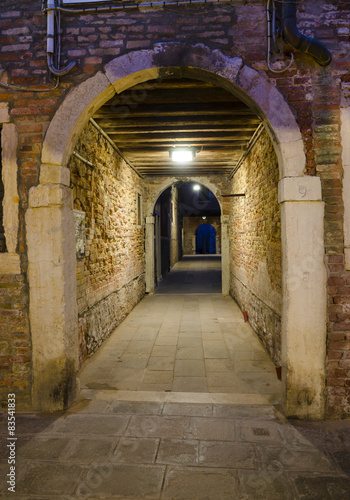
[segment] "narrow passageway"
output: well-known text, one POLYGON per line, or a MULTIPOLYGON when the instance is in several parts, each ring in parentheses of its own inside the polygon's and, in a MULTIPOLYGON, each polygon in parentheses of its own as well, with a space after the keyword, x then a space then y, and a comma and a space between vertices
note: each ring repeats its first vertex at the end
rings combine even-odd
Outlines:
POLYGON ((172 295, 187 294, 192 294, 221 293, 221 255, 184 255, 182 259, 174 265, 171 270, 159 284, 155 291, 156 294, 168 294, 172 295))
POLYGON ((256 335, 248 324, 244 322, 241 311, 232 298, 221 296, 221 265, 220 256, 185 256, 167 275, 156 290, 156 294, 143 299, 90 360, 86 364, 80 374, 80 389, 104 390, 185 392, 193 393, 193 401, 196 401, 196 393, 214 393, 240 395, 240 401, 245 394, 248 402, 254 402, 254 394, 259 402, 262 398, 279 405, 281 398, 281 384, 277 379, 274 365, 256 335))

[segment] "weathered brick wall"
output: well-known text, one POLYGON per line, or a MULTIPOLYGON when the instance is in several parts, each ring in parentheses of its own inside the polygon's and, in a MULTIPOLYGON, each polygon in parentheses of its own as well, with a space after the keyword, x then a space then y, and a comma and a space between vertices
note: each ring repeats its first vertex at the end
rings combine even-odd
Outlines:
POLYGON ((72 155, 68 165, 71 171, 71 186, 73 190, 74 208, 85 213, 86 250, 84 258, 78 258, 77 263, 78 308, 79 312, 81 362, 91 354, 124 318, 144 295, 144 261, 143 226, 137 225, 137 193, 142 191, 140 179, 137 175, 116 153, 112 147, 90 122, 85 128, 80 137, 75 149, 81 156, 93 163, 97 167, 90 167, 72 155))
POLYGON ((18 408, 24 409, 30 407, 31 369, 31 342, 29 334, 26 288, 22 275, 0 275, 0 396, 1 406, 7 407, 7 396, 10 391, 15 393, 18 408))
MULTIPOLYGON (((238 0, 226 5, 196 5, 128 12, 83 15, 63 14, 62 19, 62 65, 74 59, 78 64, 74 71, 63 78, 57 90, 47 93, 39 93, 11 91, 0 87, 0 102, 9 102, 11 121, 15 123, 20 136, 20 144, 18 154, 20 210, 19 248, 24 284, 27 265, 24 216, 28 205, 28 194, 30 187, 38 183, 42 140, 49 123, 63 98, 71 88, 101 70, 103 65, 118 55, 142 48, 150 48, 161 41, 201 42, 230 56, 241 56, 246 64, 268 75, 284 96, 299 123, 307 157, 307 174, 321 176, 326 215, 325 220, 326 255, 329 277, 328 356, 327 360, 328 408, 329 415, 340 417, 350 416, 349 391, 350 378, 349 365, 350 342, 349 333, 350 273, 345 271, 343 256, 343 230, 342 173, 340 133, 340 108, 341 92, 348 92, 350 79, 349 62, 350 53, 349 32, 350 4, 349 0, 325 1, 311 0, 298 2, 298 28, 304 33, 320 39, 333 53, 333 64, 326 68, 321 68, 309 57, 296 53, 295 62, 289 70, 280 74, 268 72, 266 62, 266 41, 265 0, 238 0)), ((2 0, 0 7, 0 68, 6 71, 0 79, 19 85, 51 85, 46 64, 46 20, 41 14, 41 0, 2 0)), ((4 321, 2 335, 10 335, 10 329, 4 321)), ((22 300, 26 304, 27 288, 23 288, 22 300)))
POLYGON ((183 217, 183 253, 186 254, 192 255, 196 254, 195 241, 195 232, 198 226, 202 224, 208 224, 213 226, 215 230, 216 234, 216 253, 219 254, 221 253, 221 227, 220 216, 209 216, 204 220, 200 217, 183 217))
POLYGON ((278 202, 278 185, 279 175, 278 164, 273 146, 266 132, 264 131, 243 163, 232 179, 232 193, 245 193, 245 197, 232 198, 230 219, 231 283, 231 293, 243 310, 247 311, 249 322, 258 335, 269 352, 276 365, 280 365, 281 349, 281 237, 280 208, 278 202))

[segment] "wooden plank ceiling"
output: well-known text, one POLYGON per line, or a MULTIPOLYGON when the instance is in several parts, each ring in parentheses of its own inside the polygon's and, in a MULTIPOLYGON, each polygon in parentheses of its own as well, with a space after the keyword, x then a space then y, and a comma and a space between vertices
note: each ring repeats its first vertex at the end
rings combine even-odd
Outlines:
POLYGON ((255 131, 260 123, 260 119, 249 107, 228 91, 208 83, 189 79, 170 79, 159 82, 152 81, 138 85, 114 97, 98 110, 93 118, 115 143, 128 161, 141 175, 204 175, 212 173, 223 174, 231 172, 245 151, 255 131), (190 146, 196 148, 196 159, 186 164, 176 164, 169 159, 169 150, 174 146, 190 146))

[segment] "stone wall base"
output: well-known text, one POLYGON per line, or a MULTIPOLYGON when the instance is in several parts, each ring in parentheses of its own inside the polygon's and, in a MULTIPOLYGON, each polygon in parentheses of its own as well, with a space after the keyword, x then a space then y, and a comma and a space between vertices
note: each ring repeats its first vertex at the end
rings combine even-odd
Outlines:
POLYGON ((80 366, 88 356, 92 354, 99 348, 102 343, 125 318, 135 306, 143 297, 145 293, 145 275, 143 273, 129 282, 120 289, 112 293, 95 304, 89 309, 79 313, 80 366))
POLYGON ((231 273, 231 287, 230 294, 236 301, 242 310, 247 311, 249 323, 262 342, 276 366, 281 366, 281 316, 247 288, 238 278, 231 273))

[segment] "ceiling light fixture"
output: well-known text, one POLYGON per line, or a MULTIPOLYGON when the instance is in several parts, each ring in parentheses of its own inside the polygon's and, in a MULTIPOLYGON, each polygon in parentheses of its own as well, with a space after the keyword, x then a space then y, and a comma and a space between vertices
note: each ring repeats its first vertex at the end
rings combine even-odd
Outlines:
POLYGON ((191 161, 195 158, 195 151, 193 148, 187 147, 173 147, 169 152, 170 157, 172 161, 179 163, 185 163, 191 161))
POLYGON ((193 187, 194 192, 195 191, 199 191, 200 189, 200 185, 199 184, 195 184, 193 187))

